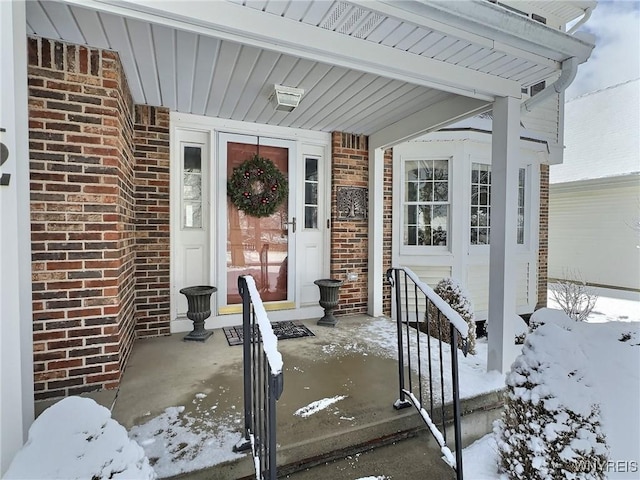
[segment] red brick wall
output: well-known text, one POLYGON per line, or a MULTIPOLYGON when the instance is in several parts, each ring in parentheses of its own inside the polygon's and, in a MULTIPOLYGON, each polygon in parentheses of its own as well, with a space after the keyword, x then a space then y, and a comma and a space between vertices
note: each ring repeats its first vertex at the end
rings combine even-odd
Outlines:
POLYGON ((134 139, 136 167, 135 166, 136 228, 137 251, 136 258, 136 329, 139 336, 151 336, 170 334, 170 308, 169 304, 170 290, 170 259, 169 202, 170 198, 169 185, 170 172, 169 163, 169 109, 137 105, 135 111, 134 139))
MULTIPOLYGON (((134 145, 133 104, 117 53, 31 37, 28 41, 29 53, 29 85, 32 257, 34 328, 34 363, 36 400, 117 386, 135 339, 137 227, 139 216, 137 201, 141 189, 137 184, 139 169, 135 162, 134 145)), ((151 223, 165 213, 153 210, 153 205, 144 205, 141 212, 150 214, 142 220, 151 223)), ((152 189, 157 192, 165 188, 155 184, 152 189)), ((161 145, 168 144, 168 138, 162 138, 161 145)))
MULTIPOLYGON (((393 187, 393 151, 390 149, 385 151, 384 158, 383 203, 383 265, 385 275, 386 270, 392 266, 392 229, 393 207, 392 199, 393 187)), ((383 310, 386 315, 391 316, 391 290, 386 280, 386 275, 383 284, 383 310)))
MULTIPOLYGON (((348 220, 339 218, 337 208, 337 189, 342 186, 369 188, 369 161, 368 138, 362 135, 355 135, 342 132, 332 132, 332 187, 331 216, 332 220, 331 239, 331 277, 345 280, 348 273, 354 272, 358 274, 358 281, 346 282, 340 290, 340 301, 335 314, 356 314, 367 313, 368 293, 368 265, 369 233, 368 220, 348 220)), ((383 265, 386 270, 391 263, 392 173, 392 156, 390 150, 385 152, 384 181, 384 222, 383 265)), ((386 312, 390 313, 390 293, 385 280, 383 305, 386 312)))
POLYGON ((535 309, 543 308, 547 306, 548 261, 548 239, 549 217, 549 165, 541 165, 540 180, 540 213, 539 236, 538 271, 538 302, 535 309))

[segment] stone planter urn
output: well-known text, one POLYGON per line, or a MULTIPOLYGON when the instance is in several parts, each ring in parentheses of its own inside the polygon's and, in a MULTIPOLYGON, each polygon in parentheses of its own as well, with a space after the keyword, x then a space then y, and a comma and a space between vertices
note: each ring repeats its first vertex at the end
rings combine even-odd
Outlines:
POLYGON ((343 285, 343 281, 335 279, 320 279, 313 282, 319 287, 320 293, 319 305, 324 309, 324 316, 316 323, 319 325, 330 326, 334 327, 337 323, 337 319, 333 314, 333 310, 338 306, 339 288, 343 285))
POLYGON ((211 286, 189 286, 179 291, 186 296, 188 303, 187 317, 193 322, 194 327, 192 331, 184 337, 184 341, 195 341, 204 342, 214 333, 204 329, 205 320, 211 315, 211 296, 218 288, 211 286))

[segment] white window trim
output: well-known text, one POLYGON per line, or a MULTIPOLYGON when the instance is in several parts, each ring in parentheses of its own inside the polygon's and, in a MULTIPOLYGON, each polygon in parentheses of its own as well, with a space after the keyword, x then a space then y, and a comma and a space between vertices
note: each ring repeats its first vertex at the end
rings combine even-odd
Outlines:
POLYGON ((420 155, 414 156, 402 156, 400 168, 399 183, 398 182, 399 193, 396 197, 396 211, 399 212, 398 230, 399 234, 399 255, 452 255, 452 233, 453 197, 452 193, 453 187, 453 171, 452 167, 453 161, 453 157, 444 155, 432 155, 430 156, 420 155), (405 180, 406 166, 407 162, 424 160, 446 160, 448 163, 448 202, 449 210, 448 215, 447 242, 447 246, 407 245, 404 244, 404 228, 405 214, 404 209, 405 187, 406 189, 405 180))
POLYGON ((468 247, 470 255, 489 255, 490 243, 486 244, 471 244, 471 183, 473 164, 482 164, 491 167, 492 163, 490 158, 472 155, 467 158, 467 164, 465 170, 464 187, 466 191, 464 208, 465 210, 465 223, 464 227, 465 243, 468 247))

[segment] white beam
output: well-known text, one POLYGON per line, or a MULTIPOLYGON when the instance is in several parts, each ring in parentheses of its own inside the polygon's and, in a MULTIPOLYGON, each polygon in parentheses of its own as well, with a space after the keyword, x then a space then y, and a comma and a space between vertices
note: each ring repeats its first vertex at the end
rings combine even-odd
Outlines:
POLYGON ((0 127, 6 130, 0 133, 0 140, 9 152, 5 162, 0 168, 0 174, 10 175, 9 184, 0 187, 0 478, 4 475, 14 455, 22 446, 34 417, 31 287, 31 259, 30 248, 28 120, 27 95, 26 21, 25 1, 0 2, 0 127))
POLYGON ((368 280, 368 314, 372 316, 379 316, 383 314, 383 281, 385 272, 383 262, 383 233, 384 219, 383 215, 384 169, 384 150, 379 148, 373 148, 369 146, 369 184, 368 193, 369 197, 368 216, 369 237, 368 280))
POLYGON ((413 114, 369 136, 370 148, 387 148, 412 139, 429 132, 434 131, 464 118, 482 113, 491 109, 491 104, 481 100, 460 96, 453 96, 413 114))
POLYGON ((512 319, 516 314, 516 237, 518 193, 518 170, 520 106, 519 100, 509 97, 500 97, 493 104, 493 119, 491 179, 490 255, 488 330, 488 349, 487 370, 508 371, 514 358, 515 324, 512 319))
POLYGON ((253 46, 386 77, 441 90, 490 101, 497 95, 520 96, 520 83, 474 70, 440 61, 299 22, 226 1, 204 2, 200 1, 160 2, 153 0, 123 1, 106 0, 66 0, 67 3, 160 24, 253 46))

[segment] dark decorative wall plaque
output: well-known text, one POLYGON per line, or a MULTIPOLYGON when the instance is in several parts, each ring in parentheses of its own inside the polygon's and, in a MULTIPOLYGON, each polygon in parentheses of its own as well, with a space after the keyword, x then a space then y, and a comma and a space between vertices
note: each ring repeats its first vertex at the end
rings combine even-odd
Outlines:
POLYGON ((337 187, 337 197, 338 219, 341 220, 362 220, 367 219, 368 213, 368 200, 367 189, 362 187, 337 187))

